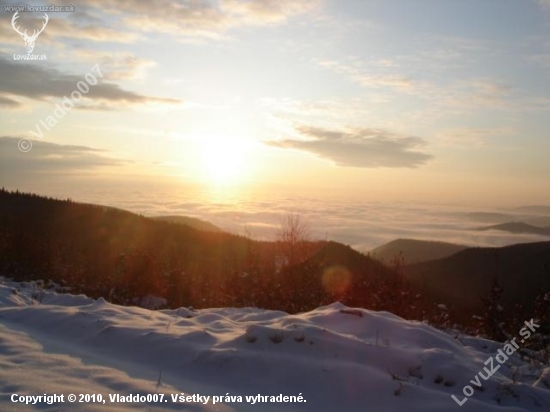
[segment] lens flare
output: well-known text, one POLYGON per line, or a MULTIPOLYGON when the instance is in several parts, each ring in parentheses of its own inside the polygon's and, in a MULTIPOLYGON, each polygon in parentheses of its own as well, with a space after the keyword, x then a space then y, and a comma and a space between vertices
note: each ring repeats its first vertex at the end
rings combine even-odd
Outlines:
POLYGON ((348 291, 351 286, 352 282, 352 275, 350 271, 346 268, 342 266, 332 266, 325 269, 322 276, 322 284, 325 290, 333 295, 338 296, 342 296, 348 291))

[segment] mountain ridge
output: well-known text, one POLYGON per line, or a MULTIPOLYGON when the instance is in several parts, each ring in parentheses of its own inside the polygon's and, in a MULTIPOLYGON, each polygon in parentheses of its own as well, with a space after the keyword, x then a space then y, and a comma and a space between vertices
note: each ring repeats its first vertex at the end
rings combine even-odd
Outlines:
POLYGON ((534 234, 546 236, 550 236, 550 227, 541 227, 532 225, 524 222, 515 221, 513 222, 508 222, 500 224, 488 226, 481 227, 476 229, 478 231, 482 231, 497 230, 517 234, 534 234))
POLYGON ((409 265, 405 269, 405 276, 431 298, 470 314, 483 308, 482 299, 488 296, 496 280, 503 289, 502 303, 511 306, 519 304, 527 309, 531 307, 535 299, 542 292, 550 289, 550 241, 517 244, 503 247, 484 248, 480 247, 468 248, 451 256, 436 260, 409 265))
POLYGON ((393 260, 402 258, 405 264, 417 263, 447 257, 467 248, 468 246, 451 243, 447 242, 411 239, 396 239, 373 249, 368 253, 375 259, 380 260, 390 265, 393 260))
POLYGON ((197 230, 209 232, 220 233, 224 233, 227 232, 217 226, 208 221, 197 218, 187 216, 183 215, 164 215, 160 216, 153 216, 148 218, 154 220, 163 221, 176 224, 186 225, 191 227, 197 230))

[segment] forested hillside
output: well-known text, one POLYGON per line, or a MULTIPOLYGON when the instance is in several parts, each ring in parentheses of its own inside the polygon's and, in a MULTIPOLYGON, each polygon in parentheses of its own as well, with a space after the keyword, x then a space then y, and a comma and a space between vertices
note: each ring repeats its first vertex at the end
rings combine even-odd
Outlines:
POLYGON ((336 300, 375 309, 393 310, 406 316, 411 312, 398 309, 404 306, 404 297, 413 295, 399 273, 346 246, 332 242, 308 242, 304 245, 294 245, 301 254, 288 263, 289 246, 278 242, 261 242, 237 235, 196 230, 189 226, 150 218, 114 208, 78 203, 1 190, 0 195, 0 272, 18 279, 40 279, 57 281, 76 292, 82 292, 94 297, 103 297, 115 303, 132 304, 149 295, 165 298, 169 307, 191 306, 199 308, 227 306, 255 306, 294 312, 313 309, 336 300), (394 300, 395 294, 402 295, 402 299, 394 300))

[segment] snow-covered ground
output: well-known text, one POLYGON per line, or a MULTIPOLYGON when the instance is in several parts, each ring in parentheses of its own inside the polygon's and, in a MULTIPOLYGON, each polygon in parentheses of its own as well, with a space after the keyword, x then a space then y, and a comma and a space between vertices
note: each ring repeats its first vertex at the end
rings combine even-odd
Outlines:
POLYGON ((550 411, 550 370, 546 369, 541 376, 515 354, 464 403, 461 407, 450 396, 463 399, 462 389, 483 369, 485 359, 495 355, 502 344, 467 336, 455 337, 420 323, 406 321, 389 313, 350 309, 338 303, 298 315, 247 308, 243 309, 175 310, 152 311, 135 307, 122 307, 86 297, 40 290, 35 283, 17 283, 0 278, 0 411, 149 411, 172 410, 205 411, 372 411, 376 412, 393 411, 550 411), (107 404, 69 403, 26 405, 9 401, 13 393, 24 395, 101 393, 107 404), (169 395, 183 393, 187 395, 218 396, 243 396, 243 402, 200 403, 173 403, 169 395), (164 403, 109 404, 109 394, 166 394, 164 403), (274 395, 303 396, 307 403, 247 403, 245 395, 274 395))

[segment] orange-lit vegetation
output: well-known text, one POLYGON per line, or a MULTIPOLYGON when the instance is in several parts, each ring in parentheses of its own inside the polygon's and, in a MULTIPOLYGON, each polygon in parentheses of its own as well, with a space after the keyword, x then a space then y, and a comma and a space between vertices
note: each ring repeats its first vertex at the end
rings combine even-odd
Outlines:
POLYGON ((189 306, 198 307, 252 306, 296 312, 312 309, 335 300, 368 308, 390 310, 404 315, 412 313, 398 308, 407 299, 393 297, 407 293, 404 281, 395 271, 348 247, 334 242, 311 241, 306 223, 297 215, 286 216, 276 242, 255 241, 249 237, 195 230, 186 225, 155 220, 118 209, 51 199, 25 194, 2 191, 0 195, 1 224, 0 239, 0 267, 3 272, 19 279, 50 279, 71 287, 72 291, 97 297, 102 296, 116 303, 129 304, 134 298, 149 295, 165 297, 170 307, 189 306), (338 273, 346 273, 346 287, 330 272, 340 268, 338 273), (282 256, 284 265, 276 264, 282 256))

